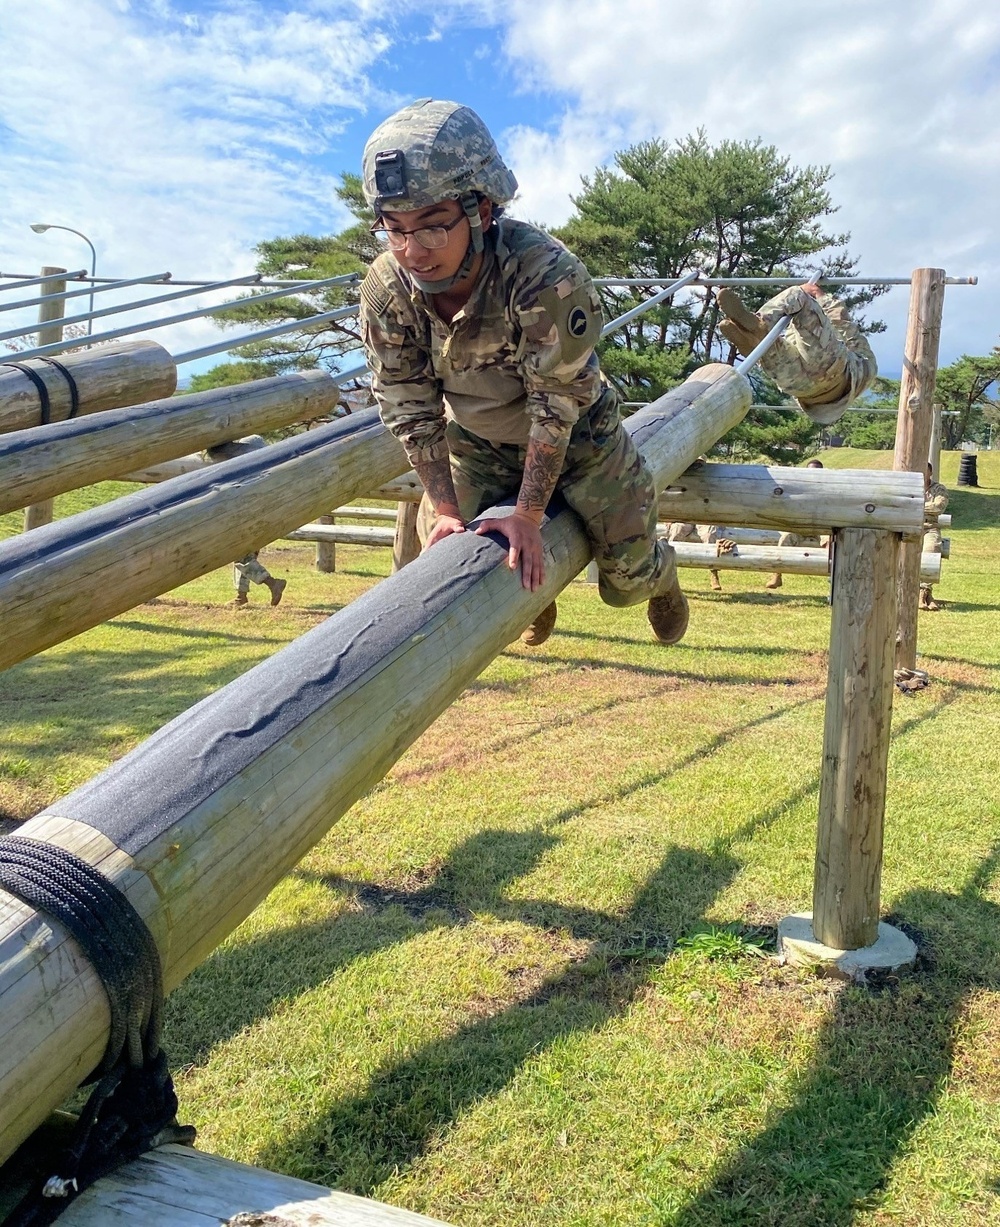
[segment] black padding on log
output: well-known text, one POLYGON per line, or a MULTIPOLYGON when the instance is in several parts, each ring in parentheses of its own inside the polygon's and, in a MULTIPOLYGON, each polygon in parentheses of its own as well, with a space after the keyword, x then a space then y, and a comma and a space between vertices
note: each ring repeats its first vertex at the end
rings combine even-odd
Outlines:
POLYGON ((39 395, 40 409, 40 422, 43 427, 50 424, 50 400, 48 390, 46 385, 37 372, 26 364, 14 361, 8 361, 0 365, 18 370, 26 376, 34 386, 39 395))
MULTIPOLYGON (((506 559, 507 543, 497 535, 478 537, 469 532, 450 537, 252 670, 175 718, 120 761, 52 807, 52 811, 102 832, 129 855, 137 854, 308 718, 418 634, 426 632, 428 624, 506 559)), ((499 515, 509 512, 510 504, 495 509, 499 515)))
POLYGON ((68 417, 72 419, 77 417, 80 405, 80 399, 78 386, 70 370, 62 362, 50 357, 42 357, 40 360, 61 373, 66 381, 70 392, 70 411, 68 417))
MULTIPOLYGON (((293 460, 348 437, 381 434, 384 429, 374 408, 278 442, 263 450, 172 479, 154 488, 143 490, 9 539, 0 544, 0 576, 29 565, 41 563, 101 535, 150 517, 225 485, 243 483, 285 462, 293 460)), ((54 432, 61 424, 48 428, 54 432)))

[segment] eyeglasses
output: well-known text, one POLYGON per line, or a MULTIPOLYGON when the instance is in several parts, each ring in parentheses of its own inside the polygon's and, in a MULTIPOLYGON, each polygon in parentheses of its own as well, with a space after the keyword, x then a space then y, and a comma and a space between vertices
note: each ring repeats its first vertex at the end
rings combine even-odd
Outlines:
POLYGON ((377 222, 371 226, 371 233, 379 240, 386 243, 392 250, 401 250, 405 248, 407 238, 412 235, 421 246, 431 250, 444 248, 447 244, 449 232, 465 219, 464 214, 447 223, 417 228, 412 230, 390 229, 377 222))

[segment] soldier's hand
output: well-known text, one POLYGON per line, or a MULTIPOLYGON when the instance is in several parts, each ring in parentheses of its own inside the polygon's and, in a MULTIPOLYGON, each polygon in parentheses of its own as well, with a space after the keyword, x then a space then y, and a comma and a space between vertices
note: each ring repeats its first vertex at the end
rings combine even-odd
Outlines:
POLYGON ((466 531, 465 523, 459 516, 444 514, 437 517, 434 526, 425 543, 422 552, 428 549, 439 541, 452 534, 466 531))
POLYGON ((726 554, 732 554, 736 552, 736 541, 728 538, 720 538, 717 542, 717 556, 722 556, 726 554))
POLYGON ((534 592, 544 581, 543 546, 539 525, 526 515, 514 513, 505 517, 485 519, 474 530, 480 535, 491 532, 498 532, 507 539, 509 547, 508 554, 508 567, 514 571, 520 563, 522 586, 534 592))

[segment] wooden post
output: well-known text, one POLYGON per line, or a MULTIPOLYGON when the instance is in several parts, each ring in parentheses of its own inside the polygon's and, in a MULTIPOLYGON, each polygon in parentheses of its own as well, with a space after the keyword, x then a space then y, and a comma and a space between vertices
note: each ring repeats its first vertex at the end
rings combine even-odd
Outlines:
MULTIPOLYGON (((62 320, 65 314, 65 300, 58 299, 54 301, 43 301, 39 307, 39 323, 48 326, 39 328, 37 335, 37 345, 41 346, 60 342, 63 338, 63 329, 62 320)), ((51 523, 54 513, 54 500, 50 498, 25 507, 24 532, 51 523)), ((60 295, 66 291, 66 280, 62 278, 44 282, 44 295, 49 296, 60 295)), ((43 266, 41 271, 43 276, 65 274, 67 269, 55 266, 43 266)))
POLYGON ((400 501, 397 506, 396 526, 393 547, 392 571, 393 575, 418 556, 421 549, 417 533, 417 518, 419 505, 408 501, 400 501))
MULTIPOLYGON (((924 473, 928 461, 933 423, 933 405, 944 294, 944 269, 922 268, 913 271, 895 442, 894 469, 924 473)), ((920 542, 904 543, 900 554, 898 606, 899 625, 895 657, 897 668, 913 669, 916 664, 920 542)))
POLYGON ((872 945, 877 938, 887 767, 893 687, 893 647, 896 628, 897 575, 899 538, 891 533, 860 529, 835 531, 831 629, 813 902, 813 933, 820 942, 837 950, 853 950, 872 945))
MULTIPOLYGON (((316 552, 315 563, 317 571, 324 573, 336 573, 336 544, 332 541, 321 541, 316 543, 316 552)), ((325 514, 316 518, 318 523, 333 526, 336 518, 331 514, 325 514)))

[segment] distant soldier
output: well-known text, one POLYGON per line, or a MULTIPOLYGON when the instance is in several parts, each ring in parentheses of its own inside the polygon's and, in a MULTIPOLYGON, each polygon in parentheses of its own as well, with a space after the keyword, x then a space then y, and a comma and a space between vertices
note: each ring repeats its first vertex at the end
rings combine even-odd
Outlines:
POLYGON ((850 318, 844 305, 811 282, 790 288, 768 301, 757 313, 751 312, 731 289, 718 292, 718 304, 728 318, 720 323, 720 332, 746 357, 782 316, 791 316, 791 324, 759 361, 762 368, 785 394, 792 396, 811 419, 822 426, 832 424, 873 382, 877 373, 877 362, 863 333, 850 318))
MULTIPOLYGON (((778 543, 779 547, 813 546, 829 547, 830 539, 828 535, 821 536, 814 534, 797 534, 789 532, 784 532, 780 534, 778 543)), ((783 582, 781 572, 774 572, 765 583, 765 588, 773 590, 781 587, 783 582)), ((806 463, 806 468, 817 469, 824 469, 823 463, 814 458, 806 463)))
MULTIPOLYGON (((544 561, 540 522, 556 489, 580 517, 598 565, 600 598, 614 607, 647 602, 647 617, 658 642, 676 644, 686 631, 689 609, 678 582, 673 549, 656 535, 657 501, 651 475, 619 418, 616 392, 602 375, 594 349, 603 324, 599 299, 587 270, 575 255, 543 229, 501 215, 518 187, 480 116, 458 103, 421 99, 386 119, 370 137, 363 155, 363 187, 377 220, 372 230, 387 248, 372 264, 359 292, 362 333, 381 419, 403 446, 426 491, 434 519, 425 535, 425 549, 458 532, 499 499, 517 497, 512 514, 483 520, 475 531, 500 533, 508 542, 508 564, 532 592, 544 581, 544 561)), ((544 642, 557 619, 553 601, 521 638, 533 646, 544 642)))
MULTIPOLYGON (((232 604, 236 606, 246 606, 249 602, 249 588, 251 582, 266 586, 270 593, 272 607, 278 605, 287 584, 287 580, 274 578, 258 559, 258 551, 253 551, 234 563, 234 583, 236 594, 232 604)), ((266 441, 259 435, 251 435, 240 439, 227 442, 206 449, 203 454, 206 459, 213 462, 222 462, 266 447, 266 441)))
MULTIPOLYGON (((666 525, 667 529, 667 540, 671 543, 689 541, 704 544, 716 544, 718 553, 726 553, 731 551, 734 542, 719 536, 719 527, 715 525, 699 525, 689 522, 671 522, 666 525)), ((710 586, 713 591, 723 591, 718 571, 710 568, 710 586)))
MULTIPOLYGON (((924 494, 923 551, 937 554, 941 554, 942 540, 938 520, 940 515, 946 511, 949 499, 947 488, 934 480, 933 467, 928 462, 924 477, 924 494)), ((933 599, 931 583, 920 582, 919 609, 934 611, 940 610, 939 604, 933 599)))

